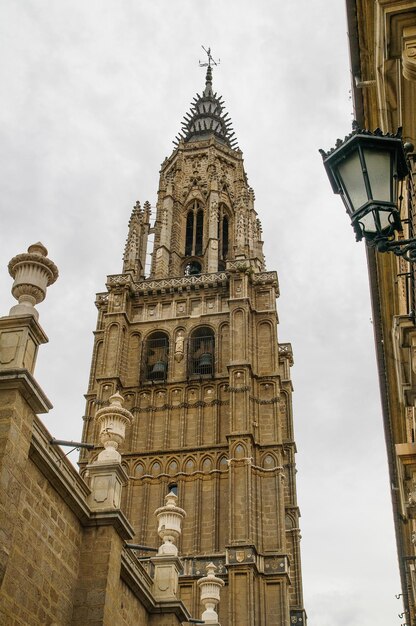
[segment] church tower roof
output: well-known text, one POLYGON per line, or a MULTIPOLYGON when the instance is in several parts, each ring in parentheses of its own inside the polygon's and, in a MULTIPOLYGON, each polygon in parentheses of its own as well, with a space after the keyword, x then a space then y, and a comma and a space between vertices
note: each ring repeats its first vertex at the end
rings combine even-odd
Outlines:
POLYGON ((238 149, 238 145, 229 115, 225 110, 222 96, 218 96, 213 90, 212 85, 212 68, 211 64, 212 58, 209 54, 209 61, 207 65, 207 69, 205 87, 202 95, 197 94, 192 103, 190 111, 185 115, 182 124, 182 128, 173 143, 177 146, 181 140, 186 143, 215 136, 221 142, 233 149, 238 149))

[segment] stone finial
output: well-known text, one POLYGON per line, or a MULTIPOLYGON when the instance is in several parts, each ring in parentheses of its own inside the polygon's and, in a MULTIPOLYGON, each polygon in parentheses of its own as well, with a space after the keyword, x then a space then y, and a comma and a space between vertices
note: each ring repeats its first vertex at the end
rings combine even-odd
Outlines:
POLYGON ((186 516, 186 512, 181 508, 176 505, 178 497, 171 491, 165 498, 165 506, 158 508, 155 512, 158 522, 158 533, 163 542, 158 551, 158 556, 177 556, 178 549, 174 542, 178 539, 181 533, 181 525, 182 519, 186 516))
POLYGON ((199 579, 197 583, 200 588, 201 598, 201 602, 205 608, 201 618, 207 624, 219 624, 218 619, 218 614, 215 610, 220 600, 220 590, 224 585, 224 581, 221 579, 215 576, 216 566, 211 562, 206 566, 207 572, 207 576, 199 579))
POLYGON ((8 265, 9 274, 15 279, 12 288, 12 295, 18 300, 18 304, 12 307, 9 314, 11 316, 31 315, 37 319, 39 314, 33 306, 43 301, 46 295, 46 291, 47 287, 55 282, 58 276, 58 270, 56 266, 47 256, 48 252, 41 242, 30 245, 26 253, 20 254, 12 258, 8 265))
POLYGON ((130 423, 133 419, 132 414, 127 409, 123 408, 124 398, 117 392, 109 398, 110 405, 102 408, 95 414, 95 420, 100 424, 100 440, 105 449, 98 455, 97 463, 121 463, 121 455, 117 450, 120 444, 124 441, 126 425, 130 423))

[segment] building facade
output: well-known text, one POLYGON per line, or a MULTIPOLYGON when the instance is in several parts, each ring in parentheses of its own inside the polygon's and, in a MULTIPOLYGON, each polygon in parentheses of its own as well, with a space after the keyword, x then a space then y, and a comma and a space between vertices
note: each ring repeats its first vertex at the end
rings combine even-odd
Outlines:
MULTIPOLYGON (((161 167, 154 225, 149 203, 135 205, 130 219, 122 273, 108 276, 107 292, 97 295, 98 316, 83 435, 83 441, 97 443, 100 430, 94 415, 118 390, 133 417, 120 450, 128 483, 123 489, 122 509, 134 528, 134 542, 149 548, 157 546, 157 530, 150 518, 169 492, 177 494, 179 506, 186 512, 178 545, 183 569, 179 578, 180 598, 192 616, 201 614, 198 581, 211 561, 216 567, 216 574, 225 584, 220 593, 219 620, 222 626, 245 626, 306 624, 301 582, 299 518, 295 482, 295 447, 292 417, 290 368, 293 361, 291 345, 277 342, 277 316, 275 300, 279 293, 276 272, 266 270, 263 254, 261 225, 254 207, 254 192, 248 185, 242 157, 221 98, 213 91, 211 62, 209 58, 204 92, 194 99, 173 152, 161 167), (145 275, 148 238, 154 236, 150 275, 145 275)), ((84 451, 80 457, 81 475, 85 476, 97 453, 84 451)), ((152 560, 143 561, 152 576, 152 560)), ((136 553, 145 559, 146 551, 136 553)))
MULTIPOLYGON (((415 425, 416 371, 416 301, 414 264, 390 254, 379 254, 369 247, 367 253, 375 338, 391 491, 404 610, 402 622, 409 626, 416 625, 416 498, 416 429, 415 425)), ((407 144, 410 173, 402 188, 400 203, 403 231, 398 238, 414 237, 416 232, 414 183, 416 132, 416 2, 407 0, 346 0, 350 49, 354 114, 360 128, 372 130, 379 128, 385 133, 395 133, 401 126, 403 139, 407 144)))
POLYGON ((135 206, 129 224, 122 274, 108 276, 106 294, 97 294, 98 317, 78 474, 59 446, 69 443, 53 440, 38 416, 52 407, 35 378, 36 352, 48 339, 39 322, 36 304, 45 298, 47 287, 57 279, 58 270, 39 241, 9 261, 9 272, 14 279, 12 292, 18 303, 0 321, 0 622, 6 626, 173 626, 200 622, 216 626, 305 626, 299 550, 299 512, 296 499, 290 368, 293 362, 290 344, 277 342, 277 275, 264 269, 260 222, 254 209, 254 194, 247 184, 241 151, 237 148, 221 99, 212 91, 212 71, 209 62, 204 93, 195 99, 173 154, 162 164, 155 222, 151 225, 151 205, 135 206), (145 275, 148 235, 155 236, 149 277, 145 275))

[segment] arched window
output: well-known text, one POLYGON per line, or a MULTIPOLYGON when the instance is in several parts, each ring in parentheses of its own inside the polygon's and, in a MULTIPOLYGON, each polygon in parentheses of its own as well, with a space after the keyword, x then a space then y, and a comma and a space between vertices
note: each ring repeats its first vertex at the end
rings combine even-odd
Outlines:
POLYGON ((229 219, 227 210, 225 205, 221 204, 219 208, 218 221, 218 236, 219 264, 219 269, 223 269, 223 268, 228 257, 229 247, 229 219))
POLYGON ((201 256, 203 253, 203 241, 204 219, 204 213, 201 204, 196 199, 189 207, 186 218, 185 247, 185 256, 201 256))
POLYGON ((174 493, 177 497, 178 495, 178 487, 177 483, 169 483, 168 486, 168 493, 174 493))
POLYGON ((185 252, 185 256, 192 256, 193 241, 194 225, 194 214, 193 210, 189 210, 187 215, 186 230, 185 252))
POLYGON ((168 366, 169 342, 168 336, 162 332, 154 332, 147 338, 144 353, 144 364, 143 371, 145 380, 166 380, 167 376, 168 366))
POLYGON ((202 208, 197 211, 196 223, 195 242, 195 256, 202 256, 203 246, 203 221, 204 217, 202 208))
POLYGON ((186 264, 185 269, 185 276, 199 275, 200 274, 202 270, 202 266, 201 265, 198 261, 193 260, 186 264))
POLYGON ((214 350, 215 346, 214 339, 214 334, 211 328, 205 327, 200 327, 193 331, 189 340, 188 359, 188 370, 190 375, 214 375, 214 350))

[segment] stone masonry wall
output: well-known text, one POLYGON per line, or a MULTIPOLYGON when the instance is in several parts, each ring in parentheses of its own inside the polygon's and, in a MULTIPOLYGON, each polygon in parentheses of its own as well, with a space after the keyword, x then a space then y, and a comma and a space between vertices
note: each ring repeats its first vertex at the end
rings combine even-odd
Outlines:
POLYGON ((76 517, 30 459, 28 458, 18 510, 18 518, 8 565, 2 588, 2 624, 17 626, 44 625, 56 623, 62 626, 71 624, 74 589, 78 574, 78 565, 82 535, 82 529, 76 517))
POLYGON ((152 596, 152 582, 150 578, 140 586, 140 580, 144 580, 140 565, 133 560, 130 564, 130 576, 136 577, 133 587, 129 587, 122 575, 122 556, 128 521, 115 510, 107 520, 106 513, 96 518, 85 502, 88 488, 59 448, 49 445, 51 437, 18 389, 3 390, 0 376, 0 533, 1 540, 0 599, 0 625, 5 626, 156 626, 176 626, 187 617, 180 602, 173 609, 156 602, 152 596))

